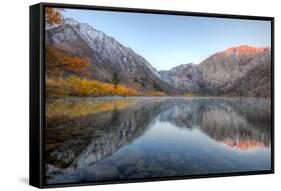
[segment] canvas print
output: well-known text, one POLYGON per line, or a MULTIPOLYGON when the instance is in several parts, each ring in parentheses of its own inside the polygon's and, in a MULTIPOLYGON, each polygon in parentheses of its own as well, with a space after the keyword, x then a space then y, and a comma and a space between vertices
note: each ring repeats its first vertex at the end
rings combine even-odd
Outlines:
POLYGON ((45 108, 44 153, 45 159, 44 178, 46 185, 73 183, 93 183, 110 181, 139 180, 158 178, 182 177, 228 173, 250 172, 271 170, 271 49, 271 22, 264 20, 207 17, 112 11, 66 8, 45 7, 45 43, 44 47, 45 69, 45 108))

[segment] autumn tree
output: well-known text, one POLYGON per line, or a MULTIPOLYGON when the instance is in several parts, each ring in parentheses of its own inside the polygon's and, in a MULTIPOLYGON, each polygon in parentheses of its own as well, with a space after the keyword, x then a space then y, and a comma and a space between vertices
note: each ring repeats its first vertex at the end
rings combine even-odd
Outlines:
POLYGON ((152 84, 154 89, 157 91, 161 91, 159 92, 163 91, 163 90, 158 83, 154 80, 153 80, 152 84))
POLYGON ((112 82, 114 85, 114 89, 116 93, 117 84, 118 85, 120 81, 120 80, 117 73, 115 72, 114 71, 112 78, 112 82))
POLYGON ((51 25, 56 24, 61 24, 63 22, 63 18, 61 12, 64 10, 61 8, 54 8, 46 7, 45 10, 45 18, 47 23, 51 25))
POLYGON ((188 92, 184 94, 186 95, 185 96, 189 97, 193 97, 194 96, 193 92, 188 92))
POLYGON ((70 74, 81 75, 90 65, 87 59, 84 59, 76 56, 70 55, 65 53, 59 49, 51 46, 52 47, 47 47, 46 52, 46 72, 47 76, 57 78, 63 77, 64 74, 68 73, 70 74))

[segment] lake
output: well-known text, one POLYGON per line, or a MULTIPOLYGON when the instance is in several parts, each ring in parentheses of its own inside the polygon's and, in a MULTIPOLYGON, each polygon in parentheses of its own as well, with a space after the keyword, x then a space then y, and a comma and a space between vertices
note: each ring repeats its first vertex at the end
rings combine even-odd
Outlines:
POLYGON ((260 98, 239 98, 155 97, 129 97, 125 98, 113 97, 98 98, 71 98, 47 99, 46 106, 45 153, 46 162, 45 169, 45 179, 47 184, 92 182, 149 178, 195 175, 267 170, 271 170, 271 104, 270 99, 260 98))

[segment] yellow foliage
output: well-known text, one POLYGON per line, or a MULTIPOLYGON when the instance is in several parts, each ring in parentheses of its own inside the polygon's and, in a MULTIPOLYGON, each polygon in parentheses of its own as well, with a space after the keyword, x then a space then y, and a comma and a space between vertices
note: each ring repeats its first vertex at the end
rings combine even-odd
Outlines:
POLYGON ((85 75, 87 74, 86 70, 90 65, 89 61, 87 59, 78 57, 77 56, 69 55, 65 53, 61 50, 52 46, 48 46, 46 50, 46 72, 47 76, 50 76, 58 78, 62 77, 65 73, 73 73, 79 75, 85 75))
POLYGON ((195 95, 191 92, 188 92, 184 94, 184 96, 189 97, 193 97, 195 95))
POLYGON ((144 96, 165 96, 167 95, 163 92, 157 91, 150 91, 152 92, 147 92, 142 95, 144 96))
POLYGON ((61 14, 61 12, 64 10, 61 8, 54 8, 46 7, 45 10, 45 18, 47 23, 52 24, 61 24, 63 22, 63 18, 61 14))
POLYGON ((135 95, 140 95, 137 90, 129 88, 126 88, 128 87, 122 85, 118 85, 116 88, 116 94, 123 96, 131 96, 129 95, 133 96, 131 95, 137 96, 135 95))
POLYGON ((63 96, 67 95, 72 96, 110 96, 114 95, 125 96, 137 96, 141 94, 136 90, 131 88, 129 88, 123 85, 117 85, 116 89, 115 89, 113 84, 101 82, 96 80, 92 80, 82 79, 78 77, 71 77, 64 80, 60 79, 61 80, 57 80, 47 79, 46 82, 47 95, 50 96, 63 96))
POLYGON ((95 80, 82 79, 78 77, 73 76, 66 79, 47 79, 46 82, 46 86, 47 96, 111 96, 115 95, 124 96, 166 96, 166 94, 162 92, 158 91, 140 92, 132 88, 130 88, 120 84, 116 86, 116 90, 114 87, 114 84, 108 83, 103 82, 95 80))
POLYGON ((51 102, 47 102, 46 109, 46 116, 49 118, 58 117, 60 116, 75 117, 102 112, 118 109, 118 110, 126 108, 131 105, 136 103, 138 101, 134 100, 111 100, 105 101, 107 100, 85 100, 77 102, 68 100, 66 99, 59 99, 51 102))
POLYGON ((49 79, 47 80, 46 81, 46 89, 47 95, 63 96, 68 96, 68 93, 66 89, 61 87, 60 83, 56 80, 49 79))

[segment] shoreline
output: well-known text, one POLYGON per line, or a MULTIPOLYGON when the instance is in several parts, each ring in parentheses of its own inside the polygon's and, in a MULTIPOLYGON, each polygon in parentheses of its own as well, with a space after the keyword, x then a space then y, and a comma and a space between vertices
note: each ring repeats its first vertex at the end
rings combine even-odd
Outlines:
POLYGON ((143 98, 170 98, 168 99, 175 98, 211 98, 220 99, 218 98, 227 99, 233 99, 231 98, 237 99, 241 98, 242 99, 247 98, 247 99, 251 98, 260 99, 271 99, 271 97, 256 97, 246 96, 240 97, 236 96, 232 97, 228 96, 52 96, 50 97, 45 97, 45 99, 120 99, 143 98))

